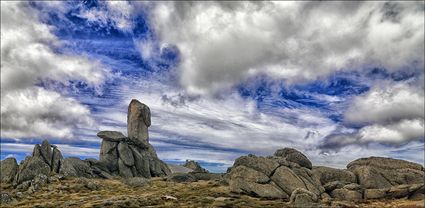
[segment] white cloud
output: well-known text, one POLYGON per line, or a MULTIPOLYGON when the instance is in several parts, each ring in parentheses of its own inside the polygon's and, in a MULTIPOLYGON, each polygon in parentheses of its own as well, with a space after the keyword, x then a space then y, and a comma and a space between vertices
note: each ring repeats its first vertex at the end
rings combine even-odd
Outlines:
POLYGON ((7 92, 2 96, 1 105, 1 121, 2 125, 1 136, 3 138, 49 137, 70 139, 73 135, 73 127, 93 127, 94 121, 90 116, 90 112, 86 107, 81 105, 75 100, 70 98, 66 98, 55 92, 46 90, 39 87, 33 87, 17 91, 7 92))
POLYGON ((38 12, 24 2, 2 2, 1 25, 1 38, 2 42, 1 49, 1 60, 2 68, 1 87, 2 91, 8 91, 30 87, 42 80, 49 79, 58 81, 67 84, 69 80, 74 79, 82 80, 93 86, 98 86, 104 81, 105 75, 102 70, 99 70, 99 65, 96 61, 90 60, 82 56, 66 54, 58 54, 54 52, 54 47, 59 47, 62 43, 52 33, 53 28, 40 22, 38 18, 38 12))
POLYGON ((401 120, 402 119, 424 119, 425 103, 424 90, 420 87, 414 86, 404 83, 388 83, 381 85, 377 85, 365 94, 355 98, 353 102, 345 114, 345 121, 349 123, 360 124, 387 123, 401 120))
POLYGON ((329 150, 341 151, 342 147, 349 146, 353 145, 364 146, 371 144, 384 144, 399 147, 409 143, 409 142, 422 141, 423 143, 425 136, 425 128, 423 119, 404 119, 398 121, 385 124, 375 124, 367 125, 354 132, 332 134, 328 135, 324 138, 322 142, 319 146, 320 149, 329 150))
POLYGON ((387 125, 383 125, 375 124, 361 128, 358 134, 360 143, 367 142, 374 142, 396 144, 406 143, 413 140, 423 140, 425 132, 424 123, 424 119, 417 119, 413 120, 402 120, 398 122, 387 125))
POLYGON ((181 72, 181 83, 190 93, 201 94, 213 92, 230 87, 247 77, 260 73, 265 73, 277 78, 282 78, 292 82, 303 80, 311 80, 336 70, 359 67, 372 64, 395 70, 417 62, 417 66, 422 67, 424 60, 424 23, 423 2, 402 3, 368 2, 360 3, 322 2, 214 2, 162 2, 156 4, 152 13, 152 23, 163 42, 177 45, 182 55, 181 72))
POLYGON ((40 21, 38 11, 34 9, 26 2, 2 2, 1 2, 1 122, 1 137, 18 139, 32 137, 42 137, 71 138, 73 134, 73 128, 80 126, 89 126, 93 124, 89 110, 74 99, 67 98, 56 92, 34 86, 41 81, 52 80, 68 86, 70 80, 80 80, 97 89, 107 78, 107 71, 101 68, 100 64, 83 56, 56 52, 56 48, 64 44, 51 32, 54 28, 40 21))
POLYGON ((345 124, 358 126, 362 127, 358 131, 346 133, 338 133, 327 136, 321 146, 324 149, 339 149, 344 146, 355 145, 364 145, 374 143, 389 144, 395 146, 400 146, 413 141, 422 141, 425 137, 424 115, 425 113, 425 101, 423 85, 423 74, 410 80, 395 83, 391 82, 379 83, 364 94, 354 98, 344 115, 345 124))

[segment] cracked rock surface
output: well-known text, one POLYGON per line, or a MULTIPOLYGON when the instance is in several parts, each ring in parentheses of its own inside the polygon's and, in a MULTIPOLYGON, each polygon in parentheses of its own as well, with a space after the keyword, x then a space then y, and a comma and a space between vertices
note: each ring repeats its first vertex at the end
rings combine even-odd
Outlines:
POLYGON ((306 156, 294 149, 288 148, 276 150, 276 153, 271 157, 258 157, 254 155, 244 156, 237 159, 236 160, 228 175, 229 186, 232 191, 240 193, 267 198, 274 198, 289 199, 293 191, 299 188, 306 190, 318 196, 325 192, 325 191, 318 178, 314 177, 311 170, 311 163, 306 156))

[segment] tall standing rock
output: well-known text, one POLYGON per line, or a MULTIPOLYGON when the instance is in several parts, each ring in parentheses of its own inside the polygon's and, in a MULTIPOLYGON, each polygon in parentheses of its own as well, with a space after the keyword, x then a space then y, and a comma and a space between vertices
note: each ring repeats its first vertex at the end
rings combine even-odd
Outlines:
POLYGON ((106 167, 112 175, 119 175, 125 178, 132 177, 143 177, 148 178, 152 177, 169 175, 171 172, 167 165, 159 159, 152 145, 149 143, 148 128, 151 124, 150 115, 150 110, 148 106, 134 99, 130 103, 128 109, 128 137, 125 137, 122 133, 113 131, 102 131, 97 134, 98 137, 102 138, 102 144, 100 152, 100 163, 106 167))
POLYGON ((148 128, 151 124, 151 117, 150 110, 148 106, 135 99, 133 99, 130 103, 128 109, 127 121, 127 125, 128 137, 132 140, 137 140, 140 142, 149 141, 148 128))

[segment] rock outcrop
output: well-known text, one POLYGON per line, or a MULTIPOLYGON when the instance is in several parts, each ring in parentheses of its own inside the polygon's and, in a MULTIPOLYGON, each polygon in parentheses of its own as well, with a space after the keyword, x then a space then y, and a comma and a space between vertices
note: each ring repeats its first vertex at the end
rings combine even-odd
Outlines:
POLYGON ((371 199, 381 199, 408 198, 414 200, 420 200, 425 196, 424 173, 423 165, 396 159, 375 157, 359 159, 354 161, 347 165, 347 170, 338 169, 326 167, 312 167, 310 162, 306 156, 294 149, 286 148, 285 149, 277 150, 274 156, 264 157, 258 157, 253 155, 243 156, 237 159, 225 177, 229 183, 230 189, 233 192, 266 198, 277 198, 290 200, 290 204, 297 206, 314 206, 318 198, 327 200, 331 198, 335 200, 356 202, 371 199))
POLYGON ((183 166, 185 167, 193 170, 193 172, 209 173, 208 172, 206 169, 202 168, 198 162, 191 160, 186 160, 185 164, 183 166))
POLYGON ((266 157, 258 157, 253 155, 243 156, 237 159, 228 174, 227 178, 231 191, 256 196, 267 198, 274 198, 289 199, 289 197, 296 189, 301 188, 313 193, 317 197, 324 193, 325 191, 320 182, 313 174, 311 170, 311 163, 306 156, 294 149, 286 148, 285 149, 277 150, 274 156, 266 157))
POLYGON ((348 170, 355 174, 359 184, 364 188, 369 189, 373 189, 390 188, 393 186, 411 184, 419 184, 424 183, 424 179, 425 175, 423 166, 418 164, 402 160, 389 158, 377 157, 371 157, 367 158, 363 158, 350 162, 347 166, 348 170))
POLYGON ((37 144, 34 147, 33 151, 32 156, 27 157, 23 160, 19 166, 17 173, 15 177, 15 181, 19 184, 25 181, 32 180, 36 176, 40 174, 47 175, 51 173, 58 173, 62 165, 63 157, 61 153, 55 145, 51 145, 47 140, 44 140, 41 145, 37 144))
POLYGON ((142 177, 147 178, 159 176, 168 176, 171 172, 168 165, 159 159, 153 147, 149 142, 148 129, 151 123, 150 118, 150 111, 148 106, 136 100, 132 100, 128 109, 128 137, 120 132, 112 131, 101 131, 96 135, 102 139, 100 154, 100 160, 92 159, 81 160, 80 158, 68 158, 64 159, 58 148, 45 140, 40 144, 35 145, 33 151, 32 156, 26 157, 18 167, 14 158, 6 159, 1 162, 1 181, 9 183, 15 182, 20 184, 26 181, 31 181, 38 175, 49 175, 53 173, 59 173, 66 177, 76 177, 91 178, 95 177, 108 178, 119 176, 126 178, 137 177, 142 177))
POLYGON ((25 181, 32 180, 35 176, 39 174, 48 175, 50 172, 50 168, 41 158, 37 157, 26 157, 25 160, 21 161, 18 172, 16 176, 16 182, 19 184, 25 181))
POLYGON ((134 99, 130 103, 128 109, 128 137, 124 136, 121 132, 111 131, 101 131, 96 135, 102 139, 100 154, 100 163, 104 165, 109 173, 113 175, 118 175, 125 178, 134 177, 143 177, 148 178, 152 177, 169 175, 171 172, 167 165, 158 158, 153 146, 149 144, 148 128, 151 124, 150 113, 149 107, 142 103, 134 99))

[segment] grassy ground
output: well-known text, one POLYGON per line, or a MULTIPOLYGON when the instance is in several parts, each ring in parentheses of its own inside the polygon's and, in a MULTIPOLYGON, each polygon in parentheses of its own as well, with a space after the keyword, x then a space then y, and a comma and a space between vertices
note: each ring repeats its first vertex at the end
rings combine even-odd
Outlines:
MULTIPOLYGON (((166 182, 159 179, 152 180, 149 185, 142 187, 131 187, 124 184, 117 180, 90 179, 98 186, 97 190, 91 190, 83 185, 79 179, 70 179, 51 183, 44 187, 39 191, 28 195, 8 204, 2 204, 1 207, 170 207, 174 208, 181 207, 265 207, 288 207, 287 203, 281 200, 274 200, 260 199, 252 197, 230 193, 227 187, 222 185, 218 182, 212 181, 201 181, 193 183, 180 183, 166 182)), ((371 201, 362 203, 352 204, 361 207, 401 207, 408 208, 425 207, 425 201, 411 201, 400 199, 402 200, 380 201, 371 201)), ((12 187, 2 184, 1 192, 13 192, 12 187)))

